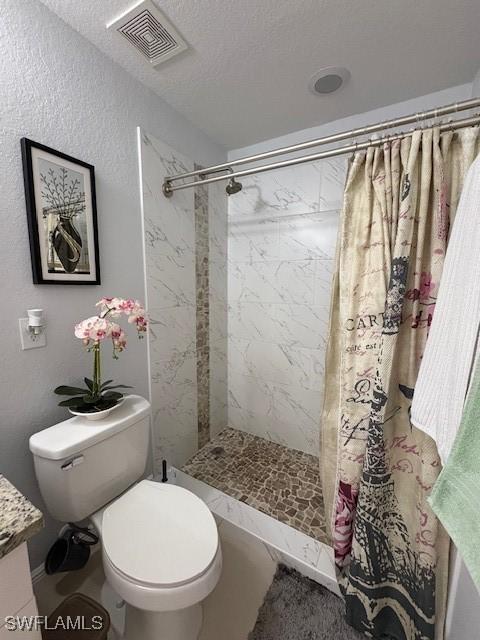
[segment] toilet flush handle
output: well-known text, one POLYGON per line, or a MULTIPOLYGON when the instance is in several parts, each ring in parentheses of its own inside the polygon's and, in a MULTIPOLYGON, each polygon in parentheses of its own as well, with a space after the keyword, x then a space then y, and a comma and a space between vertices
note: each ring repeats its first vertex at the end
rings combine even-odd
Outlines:
POLYGON ((78 465, 84 462, 84 456, 80 455, 68 461, 61 465, 61 469, 64 470, 69 470, 78 465))

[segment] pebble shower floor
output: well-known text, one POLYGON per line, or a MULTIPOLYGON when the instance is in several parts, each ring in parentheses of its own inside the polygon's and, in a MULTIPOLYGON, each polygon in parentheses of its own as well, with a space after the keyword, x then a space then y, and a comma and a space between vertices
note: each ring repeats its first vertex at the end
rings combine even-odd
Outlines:
POLYGON ((320 479, 318 458, 235 429, 226 428, 186 463, 182 470, 189 475, 318 540, 327 543, 326 528, 320 479))

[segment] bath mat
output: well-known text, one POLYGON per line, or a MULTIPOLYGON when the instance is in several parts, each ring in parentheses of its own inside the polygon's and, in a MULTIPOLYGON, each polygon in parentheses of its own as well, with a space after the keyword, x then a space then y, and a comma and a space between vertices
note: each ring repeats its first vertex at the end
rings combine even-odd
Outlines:
POLYGON ((296 571, 280 564, 262 605, 254 629, 249 635, 248 640, 365 640, 365 636, 351 628, 344 619, 344 605, 341 599, 315 582, 303 576, 296 571))
POLYGON ((110 624, 110 618, 108 612, 96 601, 81 593, 74 593, 66 598, 48 617, 48 629, 42 630, 42 640, 71 640, 72 638, 80 640, 106 640, 110 624))

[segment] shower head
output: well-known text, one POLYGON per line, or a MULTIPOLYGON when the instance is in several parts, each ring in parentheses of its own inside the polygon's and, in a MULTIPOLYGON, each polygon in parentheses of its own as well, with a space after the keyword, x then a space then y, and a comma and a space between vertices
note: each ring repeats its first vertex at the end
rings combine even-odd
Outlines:
POLYGON ((233 195, 241 191, 243 187, 241 183, 237 181, 232 177, 229 181, 226 186, 226 192, 228 196, 233 195))

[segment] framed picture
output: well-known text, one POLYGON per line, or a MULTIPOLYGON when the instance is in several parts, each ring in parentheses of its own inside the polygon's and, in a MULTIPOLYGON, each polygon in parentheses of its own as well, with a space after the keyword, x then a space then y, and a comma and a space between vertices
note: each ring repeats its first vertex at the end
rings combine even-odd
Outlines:
POLYGON ((22 138, 21 143, 27 213, 33 276, 33 283, 38 284, 100 284, 100 272, 94 170, 91 165, 28 139, 22 138))

